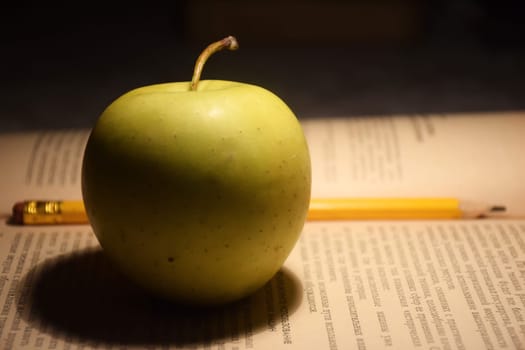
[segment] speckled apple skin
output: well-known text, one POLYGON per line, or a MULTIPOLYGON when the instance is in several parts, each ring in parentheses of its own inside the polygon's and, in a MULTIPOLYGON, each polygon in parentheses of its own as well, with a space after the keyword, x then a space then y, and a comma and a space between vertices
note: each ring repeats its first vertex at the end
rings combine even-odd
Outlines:
POLYGON ((103 112, 92 131, 85 150, 82 171, 82 193, 88 216, 94 232, 108 257, 130 278, 154 294, 180 303, 193 304, 218 304, 233 301, 249 295, 269 281, 280 268, 293 248, 303 228, 309 205, 311 186, 311 171, 308 147, 301 127, 295 115, 281 99, 267 90, 253 85, 217 80, 200 81, 198 91, 189 91, 189 82, 159 84, 140 88, 122 95, 103 112))

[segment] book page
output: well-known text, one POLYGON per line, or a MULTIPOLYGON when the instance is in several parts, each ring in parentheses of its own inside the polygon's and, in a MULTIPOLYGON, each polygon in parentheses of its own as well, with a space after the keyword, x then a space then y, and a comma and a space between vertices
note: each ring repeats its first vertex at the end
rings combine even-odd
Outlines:
POLYGON ((15 203, 23 200, 44 199, 81 199, 81 165, 85 146, 90 130, 62 130, 60 131, 40 131, 0 135, 0 163, 2 167, 0 174, 0 186, 1 190, 0 203, 0 214, 4 216, 11 213, 12 208, 15 203))
MULTIPOLYGON (((381 222, 308 222, 297 245, 281 270, 266 286, 247 299, 215 309, 187 309, 152 298, 126 280, 106 259, 88 225, 74 226, 11 226, 4 219, 0 223, 0 349, 71 349, 108 348, 131 349, 331 349, 422 348, 460 349, 523 348, 525 340, 524 312, 525 308, 525 220, 510 220, 381 222)), ((312 155, 313 196, 452 196, 503 203, 513 210, 524 205, 520 180, 523 176, 523 115, 510 113, 501 115, 467 116, 400 117, 303 120, 312 155)), ((80 165, 89 130, 65 130, 61 131, 0 135, 0 188, 0 214, 7 220, 14 202, 26 199, 80 199, 80 165)))
POLYGON ((506 205, 509 216, 525 217, 525 158, 522 153, 525 148, 525 112, 492 113, 442 115, 423 115, 311 119, 302 122, 309 143, 313 167, 313 195, 320 197, 454 197, 467 202, 479 202, 491 205, 506 205))
MULTIPOLYGON (((312 196, 317 197, 427 197, 455 197, 468 202, 479 202, 506 206, 509 216, 525 217, 525 203, 523 195, 525 191, 525 159, 522 155, 525 144, 525 111, 493 114, 472 114, 335 118, 306 119, 301 121, 309 144, 312 161, 312 196)), ((64 130, 0 135, 0 163, 7 167, 0 174, 2 193, 0 200, 0 214, 9 213, 15 202, 27 199, 80 199, 80 170, 83 152, 90 130, 64 130)))
POLYGON ((0 349, 88 349, 95 348, 142 349, 424 349, 491 349, 498 348, 521 349, 525 347, 525 221, 479 220, 478 221, 346 222, 307 223, 300 240, 280 271, 267 285, 250 297, 233 304, 209 309, 185 308, 152 298, 121 276, 105 258, 88 226, 34 227, 0 227, 0 349))

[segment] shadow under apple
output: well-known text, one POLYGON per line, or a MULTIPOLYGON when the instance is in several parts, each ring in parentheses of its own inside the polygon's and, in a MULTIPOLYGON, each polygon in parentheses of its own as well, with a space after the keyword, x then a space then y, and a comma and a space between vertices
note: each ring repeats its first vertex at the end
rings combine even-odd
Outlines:
POLYGON ((272 280, 254 294, 240 301, 225 305, 207 308, 189 308, 154 298, 130 282, 113 267, 100 249, 91 248, 49 259, 37 265, 24 276, 18 292, 18 305, 30 305, 30 308, 18 308, 19 315, 39 331, 61 338, 93 345, 112 344, 141 346, 215 344, 231 341, 246 343, 253 341, 252 336, 268 329, 277 330, 281 319, 286 320, 300 305, 302 297, 301 281, 289 270, 283 267, 272 280), (28 299, 21 302, 20 298, 28 299))

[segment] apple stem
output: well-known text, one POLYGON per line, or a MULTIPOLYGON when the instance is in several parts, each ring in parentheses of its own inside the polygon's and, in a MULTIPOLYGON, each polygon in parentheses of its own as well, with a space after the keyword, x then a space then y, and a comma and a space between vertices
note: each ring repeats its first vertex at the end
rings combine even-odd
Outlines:
POLYGON ((238 50, 238 43, 235 37, 229 36, 221 40, 215 42, 206 47, 202 53, 201 53, 196 62, 190 88, 191 91, 196 91, 199 82, 203 67, 208 58, 213 54, 225 48, 229 50, 238 50))

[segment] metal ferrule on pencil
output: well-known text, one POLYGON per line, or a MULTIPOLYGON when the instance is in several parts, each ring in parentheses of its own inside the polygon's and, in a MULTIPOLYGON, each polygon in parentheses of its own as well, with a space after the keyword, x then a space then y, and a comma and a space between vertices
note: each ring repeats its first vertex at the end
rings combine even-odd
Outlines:
POLYGON ((13 223, 20 224, 44 225, 49 224, 83 224, 87 222, 87 218, 84 206, 82 201, 37 200, 32 200, 16 203, 13 208, 13 223))

